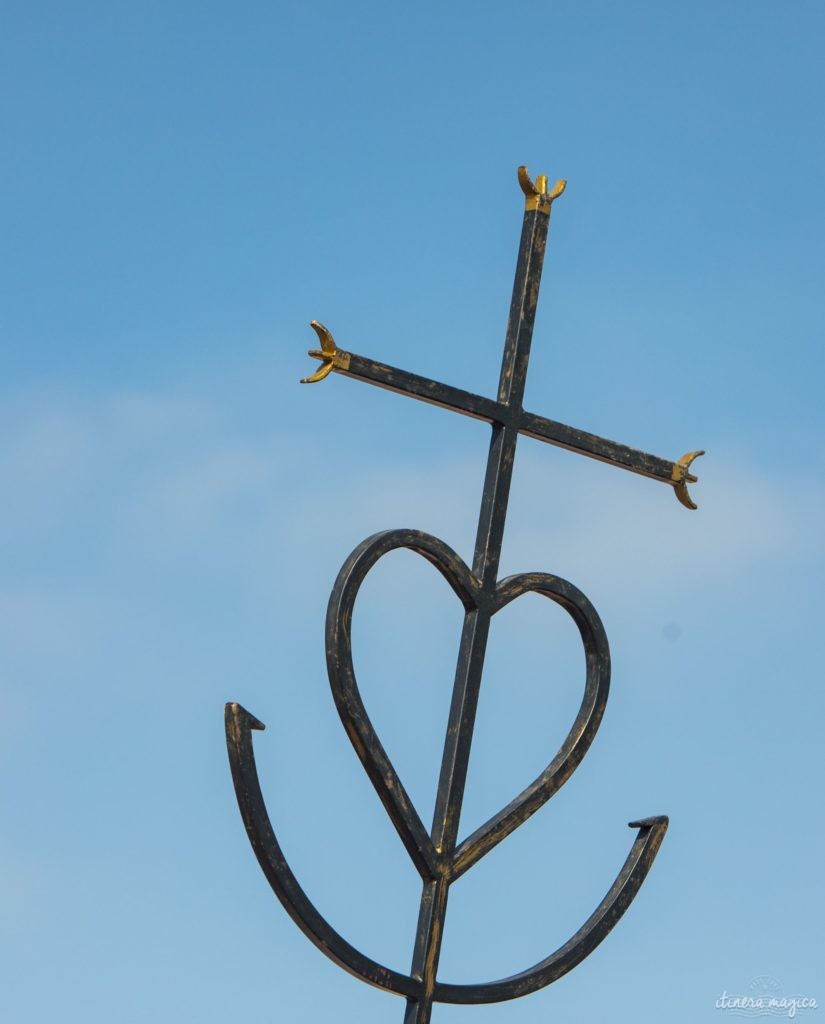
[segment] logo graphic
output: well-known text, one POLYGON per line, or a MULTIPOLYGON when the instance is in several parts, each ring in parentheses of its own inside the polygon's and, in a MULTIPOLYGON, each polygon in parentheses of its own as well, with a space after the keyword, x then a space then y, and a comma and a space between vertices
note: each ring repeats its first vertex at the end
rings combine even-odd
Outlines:
POLYGON ((716 1001, 716 1008, 744 1017, 772 1016, 793 1018, 804 1011, 817 1009, 818 1005, 816 998, 799 995, 785 995, 781 984, 773 976, 764 975, 754 978, 748 985, 744 994, 736 995, 724 991, 716 1001))

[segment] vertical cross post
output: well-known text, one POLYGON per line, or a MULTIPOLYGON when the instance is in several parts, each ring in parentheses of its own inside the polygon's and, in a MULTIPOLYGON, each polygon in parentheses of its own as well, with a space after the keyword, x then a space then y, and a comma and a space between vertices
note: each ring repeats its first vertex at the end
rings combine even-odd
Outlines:
POLYGON ((422 981, 422 998, 408 1000, 404 1024, 429 1024, 444 927, 452 863, 456 845, 479 694, 492 613, 491 602, 496 585, 524 393, 552 202, 565 188, 561 181, 548 196, 545 177, 538 178, 535 187, 525 172, 519 177, 527 197, 497 395, 501 419, 493 423, 472 568, 481 585, 479 606, 465 612, 431 835, 438 857, 438 875, 424 882, 411 973, 422 981))

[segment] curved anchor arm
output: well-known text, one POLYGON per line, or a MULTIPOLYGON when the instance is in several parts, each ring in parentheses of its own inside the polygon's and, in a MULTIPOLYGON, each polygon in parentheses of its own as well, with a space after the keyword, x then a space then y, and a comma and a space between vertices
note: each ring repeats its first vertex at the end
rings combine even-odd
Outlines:
POLYGON ((505 1001, 532 993, 557 980, 575 967, 595 949, 619 921, 641 887, 659 850, 668 826, 668 819, 665 815, 631 822, 630 827, 640 829, 630 852, 617 878, 595 911, 580 929, 562 946, 551 955, 527 970, 495 982, 470 985, 461 985, 436 982, 434 997, 439 1002, 459 1004, 478 1004, 505 1001))
POLYGON ((265 729, 264 725, 237 703, 227 703, 225 710, 226 740, 235 791, 239 807, 250 842, 260 865, 272 889, 292 919, 316 947, 337 964, 355 976, 378 987, 414 998, 420 993, 420 982, 377 963, 354 948, 323 919, 304 892, 288 865, 272 828, 260 787, 254 756, 251 731, 265 729))
MULTIPOLYGON (((264 725, 237 703, 228 703, 225 711, 227 747, 237 800, 251 845, 270 886, 290 916, 314 945, 334 962, 353 975, 375 986, 414 1000, 419 1000, 423 992, 420 979, 406 976, 371 959, 354 948, 322 918, 303 890, 289 867, 272 828, 260 787, 255 761, 251 735, 252 730, 262 730, 264 725)), ((504 1001, 537 991, 560 978, 588 956, 620 920, 644 881, 657 854, 668 825, 668 817, 661 816, 630 822, 639 832, 622 870, 601 903, 575 935, 551 955, 527 970, 495 982, 465 985, 436 982, 433 995, 436 1001, 457 1004, 483 1004, 504 1001)))

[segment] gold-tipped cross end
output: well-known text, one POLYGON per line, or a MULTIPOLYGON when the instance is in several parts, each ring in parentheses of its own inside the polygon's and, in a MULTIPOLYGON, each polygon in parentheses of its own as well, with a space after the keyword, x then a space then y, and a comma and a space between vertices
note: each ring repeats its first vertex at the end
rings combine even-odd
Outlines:
POLYGON ((525 211, 540 210, 549 214, 552 202, 564 192, 568 182, 564 179, 558 180, 552 190, 548 191, 548 180, 546 175, 540 175, 536 177, 535 182, 530 177, 527 167, 523 165, 518 167, 518 178, 520 186, 525 196, 525 211))
POLYGON ((314 374, 300 380, 302 384, 319 382, 325 379, 333 369, 348 369, 350 361, 350 354, 339 350, 330 331, 320 322, 313 320, 310 325, 317 334, 321 344, 321 350, 309 350, 308 355, 323 362, 314 374))
POLYGON ((698 477, 689 472, 690 467, 695 459, 705 454, 705 450, 697 450, 686 454, 674 464, 672 478, 675 494, 681 504, 691 510, 695 510, 699 507, 694 503, 689 494, 687 488, 688 483, 694 483, 698 482, 698 477))

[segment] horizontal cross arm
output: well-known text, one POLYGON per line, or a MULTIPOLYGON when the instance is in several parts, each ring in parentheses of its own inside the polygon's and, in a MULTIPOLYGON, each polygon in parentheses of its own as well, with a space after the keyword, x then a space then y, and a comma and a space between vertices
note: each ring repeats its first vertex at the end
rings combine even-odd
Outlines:
POLYGON ((310 350, 310 355, 322 361, 322 365, 317 372, 310 377, 302 379, 302 383, 314 383, 323 379, 332 371, 402 394, 491 423, 503 422, 510 417, 507 409, 496 401, 416 375, 400 369, 339 349, 329 331, 320 323, 314 320, 311 324, 321 340, 322 350, 310 350))
POLYGON ((323 365, 315 374, 302 382, 309 383, 322 380, 332 371, 493 424, 517 426, 519 433, 674 486, 677 499, 688 508, 696 508, 687 491, 687 484, 696 482, 697 478, 688 471, 694 459, 704 452, 691 452, 674 462, 528 412, 522 412, 503 403, 408 372, 337 348, 331 334, 320 324, 313 321, 312 325, 321 339, 322 350, 309 352, 312 356, 321 360, 323 365))
POLYGON ((507 416, 507 409, 496 401, 356 355, 351 354, 347 368, 337 370, 343 375, 362 380, 395 392, 408 395, 417 399, 491 423, 502 422, 507 416))
POLYGON ((650 478, 674 483, 674 463, 665 459, 534 414, 525 412, 522 417, 520 432, 526 435, 598 460, 616 465, 650 478))
POLYGON ((697 508, 687 492, 687 484, 697 482, 697 477, 689 472, 691 463, 704 451, 691 452, 674 462, 525 411, 520 420, 520 432, 529 436, 609 464, 615 465, 651 479, 662 481, 673 486, 678 500, 689 509, 697 508))

